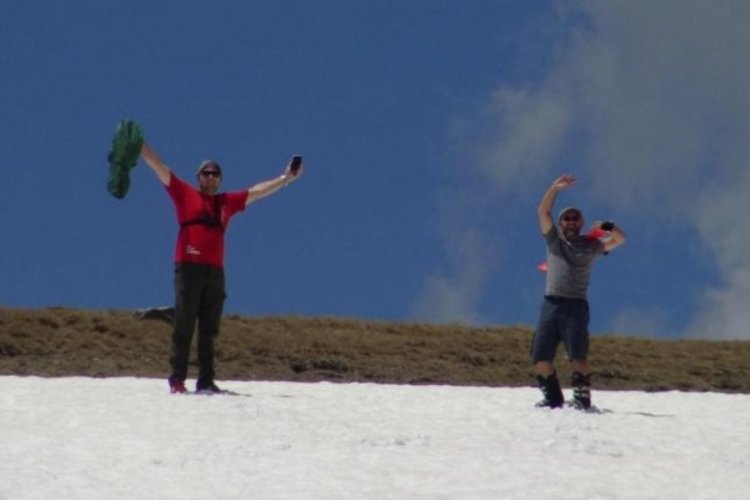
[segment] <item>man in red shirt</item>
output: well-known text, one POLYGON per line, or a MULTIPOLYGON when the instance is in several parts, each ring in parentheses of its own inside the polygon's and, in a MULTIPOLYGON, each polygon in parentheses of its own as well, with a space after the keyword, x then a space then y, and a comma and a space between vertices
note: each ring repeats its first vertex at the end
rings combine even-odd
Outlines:
POLYGON ((198 327, 198 352, 199 372, 195 391, 221 392, 215 383, 214 358, 214 341, 217 336, 225 297, 224 260, 224 236, 230 217, 244 210, 248 204, 271 194, 296 179, 302 172, 301 162, 293 168, 291 162, 281 176, 255 185, 246 190, 224 193, 219 193, 222 176, 221 166, 214 161, 203 161, 198 170, 199 189, 195 189, 175 175, 144 140, 140 155, 165 186, 174 204, 180 226, 175 252, 175 322, 172 338, 170 360, 172 371, 168 381, 172 393, 184 393, 187 375, 191 341, 197 321, 198 327))

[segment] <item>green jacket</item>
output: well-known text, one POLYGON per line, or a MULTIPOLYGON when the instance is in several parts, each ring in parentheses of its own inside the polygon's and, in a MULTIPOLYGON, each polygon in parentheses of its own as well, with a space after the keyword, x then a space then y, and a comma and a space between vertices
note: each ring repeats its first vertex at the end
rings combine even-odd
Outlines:
POLYGON ((124 198, 128 191, 130 184, 130 170, 137 164, 140 154, 144 139, 143 133, 139 125, 131 120, 123 120, 118 123, 113 140, 112 146, 108 156, 108 160, 110 165, 107 186, 108 191, 118 199, 124 198))

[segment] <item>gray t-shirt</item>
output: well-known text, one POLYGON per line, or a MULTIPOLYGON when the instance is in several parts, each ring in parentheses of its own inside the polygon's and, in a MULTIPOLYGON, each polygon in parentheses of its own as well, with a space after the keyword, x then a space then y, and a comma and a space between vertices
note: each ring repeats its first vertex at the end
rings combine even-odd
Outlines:
POLYGON ((547 245, 547 261, 548 269, 546 281, 545 295, 549 295, 561 297, 586 299, 592 264, 597 257, 604 254, 604 244, 597 239, 590 239, 581 235, 568 240, 561 236, 558 227, 554 226, 544 237, 547 245))

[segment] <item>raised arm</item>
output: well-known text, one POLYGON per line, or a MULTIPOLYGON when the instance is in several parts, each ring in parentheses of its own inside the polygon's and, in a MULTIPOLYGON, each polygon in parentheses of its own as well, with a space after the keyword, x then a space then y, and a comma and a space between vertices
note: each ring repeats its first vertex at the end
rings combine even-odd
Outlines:
POLYGON ((145 162, 155 173, 161 182, 166 186, 168 186, 171 178, 171 171, 144 140, 141 152, 141 156, 145 162))
POLYGON ((559 191, 569 188, 574 184, 576 180, 574 176, 570 174, 563 174, 555 180, 545 193, 538 208, 538 216, 541 233, 546 235, 552 228, 555 223, 552 214, 552 209, 559 191))
POLYGON ((593 226, 610 231, 610 237, 604 244, 604 251, 608 253, 625 242, 626 236, 623 230, 611 221, 596 222, 593 226), (612 228, 608 229, 608 224, 612 228))
POLYGON ((299 168, 293 172, 291 168, 291 161, 286 167, 283 174, 276 178, 256 184, 248 189, 246 205, 272 194, 295 180, 301 175, 304 165, 300 164, 299 168))

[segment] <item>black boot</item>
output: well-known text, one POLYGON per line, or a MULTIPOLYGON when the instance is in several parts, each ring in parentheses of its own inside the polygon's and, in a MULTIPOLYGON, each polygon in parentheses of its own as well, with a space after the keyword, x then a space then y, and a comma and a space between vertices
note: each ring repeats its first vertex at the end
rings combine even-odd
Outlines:
POLYGON ((226 392, 217 386, 213 380, 207 379, 199 379, 196 383, 196 393, 206 393, 217 394, 226 392))
POLYGON ((563 407, 564 399, 560 384, 556 373, 553 373, 546 378, 540 375, 537 376, 537 382, 545 398, 536 404, 536 407, 541 407, 558 408, 563 407))
POLYGON ((571 405, 578 409, 587 410, 591 408, 591 375, 584 375, 579 372, 574 372, 571 377, 571 381, 573 388, 573 398, 571 405))

